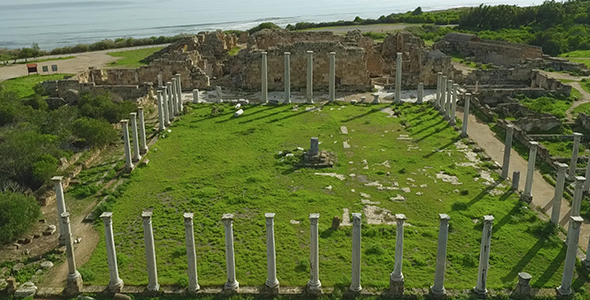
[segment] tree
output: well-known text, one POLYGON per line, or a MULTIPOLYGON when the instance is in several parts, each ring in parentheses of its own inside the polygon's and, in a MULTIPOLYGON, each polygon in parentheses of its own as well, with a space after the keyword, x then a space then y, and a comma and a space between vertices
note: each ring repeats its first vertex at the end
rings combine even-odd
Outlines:
POLYGON ((106 120, 101 120, 93 119, 85 117, 77 120, 74 123, 73 130, 74 134, 84 141, 89 146, 93 147, 98 146, 98 147, 107 145, 114 142, 119 138, 118 133, 106 120))
POLYGON ((416 8, 412 13, 412 15, 420 15, 424 12, 422 12, 422 8, 420 6, 416 8))
POLYGON ((34 225, 41 214, 40 209, 34 197, 30 196, 26 196, 22 194, 8 191, 0 193, 0 244, 6 244, 13 241, 28 230, 34 225))

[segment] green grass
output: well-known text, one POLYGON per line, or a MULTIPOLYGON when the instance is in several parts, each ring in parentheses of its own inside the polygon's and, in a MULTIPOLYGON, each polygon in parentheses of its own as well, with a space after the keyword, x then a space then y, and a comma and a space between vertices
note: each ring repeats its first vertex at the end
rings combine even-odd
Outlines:
MULTIPOLYGON (((558 139, 556 140, 544 140, 539 142, 546 147, 549 151, 552 156, 565 157, 571 157, 573 148, 573 140, 562 140, 558 139)), ((582 143, 579 150, 582 154, 585 150, 585 146, 582 143)))
POLYGON ((562 83, 567 83, 574 82, 577 80, 565 79, 559 79, 562 83))
POLYGON ((576 114, 583 113, 587 115, 590 115, 590 103, 584 103, 573 109, 573 112, 576 114))
POLYGON ((235 56, 241 49, 240 47, 236 46, 231 49, 230 50, 228 53, 230 56, 235 56))
POLYGON ((28 97, 34 94, 33 87, 37 85, 38 83, 49 80, 57 80, 64 79, 64 76, 71 76, 71 74, 56 73, 58 74, 42 75, 36 74, 24 76, 19 77, 6 80, 0 83, 6 90, 16 93, 17 96, 21 98, 28 97))
POLYGON ((567 59, 571 62, 580 63, 586 65, 586 67, 590 67, 590 59, 581 59, 569 58, 571 59, 567 59))
POLYGON ((590 50, 575 50, 577 51, 573 51, 564 53, 557 55, 560 57, 586 57, 590 58, 590 50))
MULTIPOLYGON (((351 227, 342 227, 335 231, 329 229, 334 216, 342 216, 344 207, 353 212, 362 212, 361 192, 369 194, 379 215, 405 213, 411 226, 405 227, 403 271, 407 288, 428 288, 433 282, 440 212, 451 215, 445 288, 470 289, 476 282, 483 216, 489 214, 495 217, 488 288, 513 288, 519 271, 531 273, 534 287, 557 287, 560 282, 565 249, 546 222, 540 220, 509 189, 509 182, 496 187, 486 185, 481 177, 483 170, 498 180, 497 174, 487 169, 490 164, 481 164, 475 167, 461 164, 469 162, 464 152, 454 145, 462 139, 429 105, 399 105, 403 117, 391 118, 379 110, 385 106, 324 106, 321 112, 292 111, 293 106, 265 106, 247 107, 241 118, 232 118, 233 108, 223 105, 224 113, 211 117, 211 105, 190 105, 192 111, 174 124, 166 138, 161 138, 148 152, 149 166, 136 168, 115 196, 112 204, 114 231, 120 275, 127 285, 145 285, 147 281, 141 212, 152 208, 159 278, 160 285, 181 285, 186 282, 186 263, 183 212, 194 212, 199 280, 201 286, 222 285, 225 281, 225 260, 224 233, 221 217, 224 213, 235 213, 234 227, 237 279, 241 285, 262 285, 266 279, 266 245, 264 212, 275 212, 276 249, 278 278, 283 286, 305 286, 309 277, 309 213, 320 213, 320 278, 324 286, 346 286, 350 285, 351 227), (278 152, 308 146, 311 136, 319 136, 321 149, 336 152, 339 162, 334 168, 319 170, 293 168, 300 151, 292 158, 280 156, 278 152), (399 190, 380 190, 364 183, 377 181, 387 187, 410 187, 410 194, 399 190), (455 185, 435 178, 440 171, 457 178, 463 184, 455 185), (314 175, 315 172, 332 172, 345 175, 345 180, 314 175), (394 202, 389 199, 399 194, 406 196, 408 201, 394 202), (342 135, 339 128, 346 125, 350 134, 342 135), (352 149, 343 149, 342 140, 351 143, 352 149), (398 139, 402 134, 411 136, 413 140, 398 139)), ((394 263, 396 227, 389 225, 367 225, 367 215, 363 211, 362 282, 363 287, 387 288, 394 263)), ((96 225, 102 237, 90 260, 80 269, 93 276, 84 283, 103 285, 109 282, 103 228, 100 223, 96 225)), ((578 277, 574 287, 579 287, 584 281, 578 277)))
POLYGON ((135 50, 116 52, 106 53, 109 55, 115 57, 121 57, 117 61, 109 63, 109 66, 116 68, 136 68, 143 65, 147 65, 141 61, 150 55, 164 48, 162 47, 153 47, 151 48, 139 49, 135 50))
POLYGON ((571 92, 571 94, 570 95, 575 98, 577 99, 575 100, 581 100, 582 98, 582 96, 580 92, 577 88, 572 87, 571 92))
POLYGON ((585 91, 589 93, 590 93, 590 80, 586 79, 582 79, 580 82, 580 84, 585 91))
POLYGON ((559 118, 564 118, 567 110, 571 106, 573 101, 572 97, 562 98, 551 97, 547 96, 544 96, 533 99, 529 98, 525 98, 520 100, 523 105, 532 110, 539 113, 549 113, 559 118))

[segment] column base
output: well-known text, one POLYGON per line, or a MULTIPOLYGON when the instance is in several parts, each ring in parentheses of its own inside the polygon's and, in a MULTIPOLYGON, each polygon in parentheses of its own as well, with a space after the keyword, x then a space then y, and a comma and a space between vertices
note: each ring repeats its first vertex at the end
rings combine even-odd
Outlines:
POLYGON ((279 285, 278 279, 276 282, 272 283, 266 282, 263 290, 264 290, 265 293, 272 295, 278 295, 279 293, 280 283, 279 285))
POLYGON ((487 294, 487 289, 479 290, 476 286, 475 288, 474 286, 473 291, 479 299, 480 298, 485 298, 487 294))
POLYGON ((136 163, 140 161, 142 157, 140 156, 136 156, 138 157, 133 157, 132 160, 132 162, 136 163))
POLYGON ((191 287, 189 286, 186 291, 187 293, 187 294, 191 295, 198 294, 196 293, 200 290, 200 286, 198 284, 194 287, 191 287))
POLYGON ((443 286, 441 290, 436 290, 433 285, 433 287, 430 288, 430 294, 434 296, 446 296, 446 290, 443 286))
POLYGON ((456 121, 455 121, 452 119, 450 119, 449 123, 451 126, 455 126, 456 125, 456 121))
POLYGON ((312 295, 321 295, 323 292, 321 288, 321 282, 319 281, 315 284, 313 284, 310 282, 309 281, 306 287, 306 293, 312 295))
POLYGON ((156 284, 152 286, 148 285, 146 288, 148 292, 153 292, 151 293, 157 292, 159 291, 160 285, 158 284, 156 284))
POLYGON ((531 203, 532 201, 532 197, 533 199, 532 195, 527 195, 523 193, 520 197, 520 200, 525 202, 527 203, 531 203))
POLYGON ((469 137, 468 133, 464 132, 462 132, 460 136, 463 138, 468 138, 469 137))
POLYGON ((140 150, 140 154, 144 155, 148 153, 149 149, 150 148, 145 147, 147 148, 141 149, 140 150))
POLYGON ((238 292, 239 290, 239 282, 237 281, 229 282, 229 281, 225 283, 224 288, 224 292, 238 292))
POLYGON ((135 166, 136 165, 131 164, 131 166, 127 166, 125 167, 125 171, 126 173, 130 173, 134 170, 135 166))
POLYGON ((83 285, 83 281, 81 276, 77 270, 74 274, 68 274, 67 279, 67 284, 65 289, 64 290, 64 294, 70 296, 80 294, 81 289, 83 285))
POLYGON ((556 289, 558 296, 568 296, 572 294, 572 290, 573 289, 569 288, 566 289, 561 286, 560 286, 556 289))
POLYGON ((360 285, 356 287, 351 285, 349 288, 349 292, 352 293, 358 294, 359 293, 362 291, 362 286, 360 285))
POLYGON ((124 284, 123 280, 119 278, 117 281, 113 282, 109 282, 108 288, 111 293, 120 293, 124 285, 124 284))
POLYGON ((390 278, 390 290, 391 294, 396 295, 403 295, 404 293, 404 278, 402 274, 400 277, 394 277, 393 274, 390 278))

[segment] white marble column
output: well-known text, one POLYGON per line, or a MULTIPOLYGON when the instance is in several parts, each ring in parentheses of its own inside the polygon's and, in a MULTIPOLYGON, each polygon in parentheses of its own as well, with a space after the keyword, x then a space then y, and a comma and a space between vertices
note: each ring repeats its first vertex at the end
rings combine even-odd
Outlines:
POLYGON ((145 128, 145 123, 143 107, 139 106, 138 108, 139 128, 139 133, 141 145, 140 146, 140 153, 145 155, 148 151, 145 128))
POLYGON ((573 197, 571 209, 570 216, 580 216, 581 204, 583 196, 583 186, 586 179, 585 177, 577 176, 575 178, 575 186, 574 195, 573 197))
POLYGON ((361 219, 361 213, 352 213, 353 224, 352 235, 352 271, 350 291, 354 292, 359 292, 362 290, 361 283, 361 219))
POLYGON ((330 66, 329 75, 329 102, 334 102, 335 100, 335 52, 330 52, 329 55, 330 66))
POLYGON ((390 277, 390 291, 395 295, 403 295, 404 291, 404 277, 402 272, 403 260, 403 249, 404 227, 405 220, 408 218, 403 214, 396 214, 396 242, 395 255, 394 270, 390 277))
POLYGON ((133 112, 130 115, 132 133, 133 143, 133 155, 132 159, 134 163, 138 161, 142 158, 140 154, 139 143, 138 129, 137 122, 137 113, 133 112))
POLYGON ((278 294, 279 288, 279 282, 276 275, 276 254, 275 249, 274 226, 274 219, 275 213, 265 213, 266 223, 266 231, 267 253, 267 279, 265 284, 273 293, 278 294))
POLYGON ((489 260, 491 241, 492 232, 492 228, 494 217, 490 215, 486 215, 484 218, 483 229, 481 243, 481 247, 479 261, 478 275, 477 280, 477 284, 474 288, 474 292, 480 295, 486 295, 487 291, 486 286, 487 278, 489 267, 489 260))
POLYGON ((141 215, 143 222, 144 239, 148 278, 148 282, 147 291, 159 291, 159 286, 157 276, 157 269, 155 247, 154 239, 153 235, 152 218, 152 211, 143 211, 141 215))
POLYGON ((470 110, 470 107, 471 93, 465 93, 464 98, 463 120, 461 137, 468 137, 468 126, 470 110))
POLYGON ((197 89, 193 89, 193 103, 198 104, 200 102, 199 95, 199 90, 197 89))
POLYGON ((62 181, 64 176, 53 176, 52 179, 54 186, 56 196, 56 200, 58 216, 60 234, 59 239, 59 245, 66 245, 66 240, 67 238, 65 225, 61 222, 61 218, 59 218, 62 214, 66 212, 65 198, 64 195, 62 181))
POLYGON ((178 90, 178 86, 176 82, 176 78, 172 78, 171 81, 172 87, 171 85, 174 102, 174 106, 173 108, 174 112, 174 115, 180 115, 179 104, 179 100, 178 93, 177 88, 178 90))
POLYGON ((239 283, 236 279, 235 264, 234 250, 233 229, 233 222, 234 214, 225 214, 221 217, 225 228, 225 235, 226 257, 227 281, 225 284, 224 289, 226 291, 238 291, 239 287, 239 283))
POLYGON ((316 293, 321 291, 321 283, 319 279, 319 250, 318 227, 318 221, 320 214, 316 213, 312 213, 309 215, 310 223, 310 265, 311 269, 310 274, 310 279, 307 285, 308 292, 316 293))
POLYGON ((71 231, 70 219, 70 215, 67 211, 61 214, 61 223, 65 226, 66 242, 66 248, 68 267, 67 283, 66 288, 64 292, 68 295, 74 295, 79 294, 83 284, 82 278, 76 267, 73 243, 71 231))
POLYGON ((569 177, 573 179, 576 175, 575 173, 577 165, 578 155, 580 143, 580 141, 583 136, 583 134, 575 132, 573 140, 574 140, 573 146, 572 155, 569 167, 569 174, 568 172, 569 177))
POLYGON ((443 75, 441 81, 441 91, 440 100, 439 113, 444 115, 446 98, 447 82, 447 76, 443 75))
POLYGON ((452 97, 454 92, 453 93, 454 88, 453 84, 453 80, 448 80, 447 83, 447 87, 445 103, 444 108, 444 119, 449 120, 450 118, 450 113, 452 97))
POLYGON ((188 287, 188 292, 192 294, 197 292, 200 288, 199 283, 198 285, 197 266, 196 251, 194 237, 193 217, 193 213, 184 213, 183 218, 184 216, 185 232, 186 248, 188 267, 188 276, 189 280, 188 287))
POLYGON ((157 96, 158 116, 158 122, 159 128, 158 126, 158 131, 163 131, 166 129, 164 121, 164 116, 163 101, 162 90, 157 90, 157 96))
POLYGON ((182 113, 183 111, 182 91, 181 80, 181 74, 177 73, 176 75, 175 73, 176 79, 176 87, 177 93, 178 105, 179 113, 182 113))
POLYGON ((554 196, 552 200, 552 204, 551 223, 558 225, 559 223, 561 203, 563 197, 565 182, 566 172, 568 168, 568 165, 563 163, 557 163, 558 171, 557 179, 554 196))
POLYGON ((177 114, 176 105, 176 101, 175 86, 176 85, 172 83, 175 81, 175 78, 172 78, 172 81, 167 82, 168 93, 170 109, 170 120, 172 121, 177 114))
POLYGON ((590 159, 589 157, 587 164, 585 175, 586 181, 584 185, 584 191, 589 191, 590 189, 590 159))
POLYGON ((402 73, 403 68, 402 63, 403 65, 402 58, 402 53, 397 51, 396 56, 396 63, 395 94, 395 98, 394 103, 398 103, 398 104, 402 103, 401 98, 402 73))
POLYGON ((158 87, 162 87, 163 85, 163 77, 161 73, 157 75, 157 77, 158 87))
POLYGON ((167 127, 170 125, 170 121, 174 118, 173 117, 170 112, 170 107, 171 107, 169 102, 168 91, 169 90, 167 85, 165 85, 163 91, 162 95, 163 97, 163 103, 164 119, 165 127, 167 127))
POLYGON ((313 103, 313 51, 307 51, 307 86, 306 95, 307 103, 313 103))
POLYGON ((135 167, 132 161, 131 147, 130 142, 129 133, 129 129, 128 126, 129 120, 124 119, 126 120, 121 120, 120 123, 122 128, 124 139, 124 145, 126 164, 126 170, 127 172, 131 172, 134 168, 135 167))
POLYGON ((590 249, 590 237, 588 240, 586 255, 583 261, 582 262, 583 264, 587 269, 590 268, 590 251, 587 250, 590 249))
POLYGON ((508 178, 510 163, 510 157, 512 146, 512 142, 514 127, 512 124, 508 124, 506 130, 505 145, 504 152, 502 170, 502 175, 501 175, 503 179, 507 180, 508 178))
POLYGON ((536 157, 538 142, 532 141, 528 144, 530 145, 530 150, 528 162, 527 173, 524 192, 521 196, 521 200, 522 200, 528 203, 532 202, 532 185, 534 174, 536 157))
POLYGON ((444 280, 446 265, 447 244, 448 240, 448 235, 449 223, 450 217, 446 214, 439 214, 440 222, 438 241, 435 275, 434 284, 431 288, 431 293, 434 295, 445 295, 446 291, 444 287, 444 280))
POLYGON ((261 52, 261 99, 263 103, 268 103, 268 69, 267 56, 267 52, 261 52))
POLYGON ((291 103, 291 98, 290 100, 291 95, 290 88, 290 52, 284 52, 284 103, 288 104, 291 103))
POLYGON ((437 88, 435 101, 433 102, 434 104, 434 106, 437 110, 439 107, 439 105, 441 97, 441 88, 442 76, 442 72, 438 72, 437 75, 437 88))
POLYGON ((578 249, 578 245, 580 229, 583 219, 579 216, 571 216, 570 218, 569 227, 567 235, 567 248, 566 255, 562 277, 561 285, 557 289, 557 293, 561 296, 567 296, 573 293, 571 286, 573 280, 574 270, 575 270, 576 256, 578 249))
POLYGON ((418 85, 417 96, 417 104, 421 104, 423 103, 424 87, 423 83, 421 81, 418 85))
POLYGON ((459 91, 458 93, 459 85, 457 84, 453 84, 452 100, 450 104, 450 118, 449 123, 454 126, 456 123, 456 119, 455 121, 456 115, 456 110, 458 95, 459 91))
POLYGON ((109 268, 110 280, 108 285, 109 289, 112 293, 120 292, 124 284, 123 280, 119 277, 115 245, 112 227, 112 212, 105 212, 100 215, 103 221, 105 229, 105 239, 107 251, 107 259, 109 268))

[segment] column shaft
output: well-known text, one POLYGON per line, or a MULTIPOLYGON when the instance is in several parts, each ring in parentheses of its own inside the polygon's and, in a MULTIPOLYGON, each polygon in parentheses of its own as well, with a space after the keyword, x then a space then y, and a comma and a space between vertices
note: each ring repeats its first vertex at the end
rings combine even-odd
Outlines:
POLYGON ((234 247, 233 234, 233 222, 234 214, 223 214, 222 220, 224 224, 225 230, 226 258, 227 280, 225 284, 224 290, 233 291, 237 291, 239 288, 239 284, 236 279, 235 266, 234 247))
POLYGON ((469 115, 471 95, 470 93, 466 93, 464 97, 464 110, 463 115, 462 134, 460 134, 464 137, 468 137, 468 129, 469 115))
POLYGON ((170 108, 168 96, 168 89, 167 85, 165 85, 163 91, 162 95, 163 97, 163 107, 162 107, 164 114, 163 113, 164 118, 164 122, 166 127, 168 127, 170 124, 171 117, 170 112, 170 108))
POLYGON ((313 51, 307 51, 307 85, 306 98, 308 103, 313 103, 313 51))
POLYGON ((354 292, 358 292, 362 290, 361 283, 361 213, 352 213, 353 222, 352 243, 352 270, 351 283, 350 290, 354 292))
POLYGON ((276 289, 276 293, 278 291, 279 282, 276 276, 276 254, 275 249, 274 226, 274 219, 275 213, 265 213, 266 223, 266 229, 267 251, 267 276, 266 286, 271 289, 276 289))
POLYGON ((574 133, 574 142, 572 151, 572 155, 569 167, 569 174, 570 178, 574 178, 576 175, 575 173, 577 165, 578 155, 580 143, 581 137, 582 139, 583 134, 579 133, 574 133))
POLYGON ((432 294, 437 295, 445 295, 446 291, 444 287, 444 280, 446 265, 447 244, 448 240, 448 230, 450 217, 445 214, 439 214, 440 219, 440 223, 438 241, 436 264, 434 284, 431 288, 432 294))
POLYGON ((566 255, 562 277, 561 285, 557 289, 558 294, 562 296, 566 296, 572 294, 571 284, 572 284, 578 246, 580 227, 583 221, 582 217, 576 216, 571 216, 570 219, 567 240, 567 248, 566 255))
POLYGON ((319 251, 318 228, 318 220, 320 215, 311 213, 309 216, 311 226, 310 227, 310 260, 311 266, 310 275, 310 279, 307 285, 308 291, 318 291, 321 287, 321 283, 319 279, 319 251))
POLYGON ((590 189, 590 159, 589 157, 587 164, 585 175, 586 181, 584 185, 584 191, 589 191, 590 189))
POLYGON ((268 79, 267 58, 267 52, 261 52, 261 95, 261 99, 263 103, 268 103, 268 79))
POLYGON ((193 103, 198 104, 200 102, 199 95, 199 90, 197 89, 193 89, 193 103))
POLYGON ((284 103, 291 103, 290 96, 291 92, 290 91, 290 52, 285 52, 284 55, 284 103))
POLYGON ((563 197, 565 182, 566 172, 568 168, 568 164, 557 163, 558 169, 558 173, 554 196, 552 200, 552 204, 551 221, 554 224, 559 224, 560 213, 561 203, 563 197))
POLYGON ((570 216, 580 216, 581 204, 583 196, 583 186, 586 179, 585 177, 577 176, 575 178, 575 187, 573 199, 571 209, 570 216))
POLYGON ((445 76, 443 75, 441 79, 441 91, 440 100, 439 113, 444 115, 446 98, 447 82, 447 76, 445 76))
POLYGON ((152 211, 144 211, 141 216, 143 220, 144 239, 148 276, 148 285, 147 287, 148 291, 159 291, 159 286, 157 276, 157 272, 156 257, 152 223, 152 211))
POLYGON ((176 73, 178 74, 174 75, 176 76, 177 93, 178 103, 178 107, 179 113, 182 113, 183 111, 182 91, 181 82, 181 74, 176 73))
POLYGON ((403 64, 402 59, 402 54, 403 53, 400 52, 396 53, 396 74, 395 95, 395 103, 402 103, 401 98, 402 70, 403 66, 401 65, 403 64))
POLYGON ((133 145, 133 161, 136 162, 140 160, 141 159, 139 143, 138 129, 137 122, 137 113, 133 112, 134 113, 130 113, 131 127, 132 131, 133 145))
POLYGON ((189 276, 188 291, 190 293, 194 293, 201 288, 198 283, 197 268, 196 251, 194 239, 193 213, 185 213, 184 216, 185 230, 186 248, 188 267, 188 278, 189 276))
POLYGON ((404 291, 404 278, 402 270, 403 262, 403 249, 404 225, 406 218, 404 214, 396 214, 396 243, 395 254, 394 271, 390 275, 390 291, 395 295, 403 295, 404 291))
POLYGON ((126 170, 127 172, 131 172, 133 170, 134 166, 132 161, 131 148, 129 135, 129 131, 128 124, 129 120, 122 120, 120 121, 123 133, 124 139, 125 156, 126 162, 126 170))
POLYGON ((514 127, 513 125, 509 124, 506 129, 505 145, 503 161, 502 170, 502 176, 506 181, 508 178, 510 163, 510 156, 511 152, 512 142, 514 127))
POLYGON ((158 90, 157 92, 157 96, 158 116, 158 123, 159 125, 158 130, 160 131, 164 131, 165 129, 164 116, 163 101, 162 90, 158 90))
POLYGON ((61 222, 62 220, 61 215, 66 212, 65 198, 64 195, 62 182, 63 178, 62 176, 54 176, 52 179, 54 186, 56 196, 56 200, 58 216, 60 234, 59 239, 59 245, 66 245, 66 230, 65 225, 61 222))
POLYGON ((490 215, 484 216, 484 220, 482 236, 479 263, 478 273, 477 284, 474 290, 477 294, 484 295, 487 293, 486 284, 489 266, 489 259, 491 242, 492 228, 494 217, 490 215))
POLYGON ((144 154, 148 152, 147 139, 146 141, 145 123, 143 107, 138 107, 139 127, 140 143, 141 141, 140 154, 144 154))
POLYGON ((437 89, 436 98, 434 102, 434 106, 437 110, 440 107, 441 91, 442 73, 443 72, 438 72, 437 77, 437 89))
POLYGON ((109 269, 110 278, 109 287, 110 292, 120 292, 124 284, 123 281, 119 276, 117 262, 115 246, 112 227, 112 212, 105 212, 100 216, 103 220, 105 231, 105 239, 107 251, 107 258, 109 269))
POLYGON ((330 64, 329 75, 329 102, 334 102, 335 100, 335 52, 330 52, 329 55, 330 64))
POLYGON ((63 224, 66 229, 66 249, 68 264, 68 268, 67 283, 66 288, 63 292, 67 295, 72 295, 79 294, 81 288, 83 284, 82 279, 80 274, 77 270, 76 266, 72 236, 70 222, 70 214, 66 212, 61 214, 61 219, 63 224))
POLYGON ((458 84, 454 84, 453 86, 452 101, 450 105, 450 123, 451 125, 455 125, 456 123, 456 119, 455 121, 456 115, 456 109, 458 94, 458 88, 459 88, 458 84))
POLYGON ((423 103, 424 89, 424 85, 421 81, 418 85, 417 96, 417 104, 421 104, 423 103))
POLYGON ((177 92, 178 87, 176 82, 176 78, 172 78, 171 81, 172 87, 171 85, 173 97, 173 104, 174 104, 173 108, 174 114, 175 116, 180 114, 179 107, 179 103, 178 90, 177 92))
POLYGON ((453 80, 448 80, 447 83, 447 90, 444 108, 444 118, 448 120, 450 119, 450 114, 452 97, 454 92, 453 91, 454 89, 453 84, 453 80))
POLYGON ((528 163, 527 173, 524 192, 521 198, 526 202, 532 201, 532 195, 531 191, 534 174, 535 167, 536 155, 538 143, 533 141, 534 142, 530 142, 530 151, 528 163))

